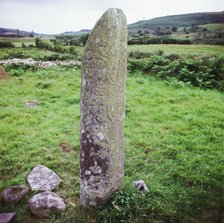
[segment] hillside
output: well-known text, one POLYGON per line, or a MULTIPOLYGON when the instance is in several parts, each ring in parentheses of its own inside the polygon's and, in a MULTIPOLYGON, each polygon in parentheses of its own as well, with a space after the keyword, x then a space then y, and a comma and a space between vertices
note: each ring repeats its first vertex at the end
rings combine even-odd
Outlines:
MULTIPOLYGON (((24 37, 41 36, 55 36, 52 34, 41 34, 35 33, 32 31, 30 32, 17 29, 5 28, 0 28, 0 36, 7 37, 24 37)), ((79 31, 68 31, 58 34, 54 34, 57 35, 81 35, 89 33, 92 30, 87 29, 83 29, 79 31)))
POLYGON ((81 35, 90 33, 92 31, 89 29, 83 29, 79 31, 67 31, 60 34, 58 35, 67 35, 65 36, 72 35, 81 35))
POLYGON ((224 12, 209 12, 205 13, 194 13, 178 15, 167 16, 155 18, 154 19, 141 21, 128 25, 129 44, 166 44, 166 43, 170 44, 174 43, 183 44, 193 44, 197 43, 204 44, 213 44, 224 45, 224 12))
POLYGON ((128 25, 128 28, 129 32, 133 31, 137 29, 150 29, 154 30, 158 28, 158 27, 162 27, 164 28, 169 26, 186 27, 193 25, 191 24, 198 25, 202 25, 210 23, 224 23, 224 12, 209 12, 207 13, 191 13, 187 14, 175 15, 160 17, 148 20, 141 21, 128 25))
POLYGON ((31 37, 37 35, 39 34, 33 32, 33 31, 30 32, 17 29, 5 28, 0 28, 0 36, 15 37, 31 37))

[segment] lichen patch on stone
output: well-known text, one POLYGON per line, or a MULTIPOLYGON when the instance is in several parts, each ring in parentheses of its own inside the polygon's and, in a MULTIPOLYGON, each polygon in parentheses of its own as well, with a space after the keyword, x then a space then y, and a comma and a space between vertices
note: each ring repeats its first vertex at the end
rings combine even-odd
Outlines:
POLYGON ((97 134, 97 137, 102 141, 104 138, 104 134, 100 132, 97 134))
POLYGON ((59 213, 65 211, 66 207, 66 206, 62 198, 57 195, 57 194, 50 191, 47 191, 40 193, 33 196, 29 201, 29 205, 32 212, 32 213, 38 217, 47 217, 52 213, 59 213))
POLYGON ((53 171, 45 166, 41 165, 36 165, 28 175, 27 178, 27 180, 32 190, 41 191, 50 191, 54 189, 61 181, 60 177, 53 171))

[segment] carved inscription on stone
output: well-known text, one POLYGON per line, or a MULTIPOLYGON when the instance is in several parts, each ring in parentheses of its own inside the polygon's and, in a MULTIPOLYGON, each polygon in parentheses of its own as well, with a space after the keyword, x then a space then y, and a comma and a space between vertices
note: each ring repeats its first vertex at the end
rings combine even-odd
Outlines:
POLYGON ((123 184, 124 168, 124 136, 123 132, 124 124, 125 89, 127 70, 127 28, 125 14, 119 9, 108 9, 97 22, 88 39, 85 49, 83 61, 81 101, 81 129, 80 135, 81 139, 80 166, 80 186, 81 194, 80 198, 82 206, 97 206, 104 202, 117 190, 121 188, 123 184))

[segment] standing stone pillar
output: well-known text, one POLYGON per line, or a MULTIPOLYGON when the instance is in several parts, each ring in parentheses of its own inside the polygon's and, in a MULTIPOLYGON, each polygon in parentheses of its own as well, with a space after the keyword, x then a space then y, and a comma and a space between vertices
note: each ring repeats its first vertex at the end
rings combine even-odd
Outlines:
POLYGON ((107 200, 115 191, 121 189, 123 185, 124 171, 124 135, 123 131, 124 127, 125 105, 125 92, 127 69, 127 27, 125 15, 120 9, 108 9, 97 22, 90 35, 86 44, 85 49, 82 70, 81 110, 81 128, 80 132, 81 140, 80 165, 80 187, 81 193, 80 198, 82 206, 96 206, 101 204, 107 200))

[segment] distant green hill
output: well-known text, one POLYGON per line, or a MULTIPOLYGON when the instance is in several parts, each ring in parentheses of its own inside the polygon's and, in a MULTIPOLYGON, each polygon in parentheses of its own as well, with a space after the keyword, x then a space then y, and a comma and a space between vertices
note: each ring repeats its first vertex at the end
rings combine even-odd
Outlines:
POLYGON ((30 37, 38 35, 38 34, 33 32, 33 31, 30 32, 22 30, 17 29, 5 28, 0 28, 0 36, 4 36, 8 37, 6 36, 13 37, 30 37))
POLYGON ((224 12, 210 12, 206 13, 191 13, 187 14, 175 15, 160 17, 148 20, 141 21, 128 25, 128 28, 129 32, 138 30, 139 29, 149 29, 154 30, 158 28, 159 27, 163 28, 164 27, 174 26, 181 27, 187 27, 193 25, 191 24, 198 25, 202 25, 210 23, 224 23, 224 12))
POLYGON ((58 35, 67 35, 65 36, 70 35, 81 35, 90 33, 92 31, 89 29, 83 29, 79 31, 67 31, 60 34, 58 35))
POLYGON ((129 44, 170 44, 198 44, 196 43, 205 44, 211 44, 224 45, 224 12, 208 12, 204 13, 194 13, 178 15, 167 16, 155 18, 150 20, 145 20, 141 21, 128 25, 128 32, 129 36, 128 41, 129 44))

